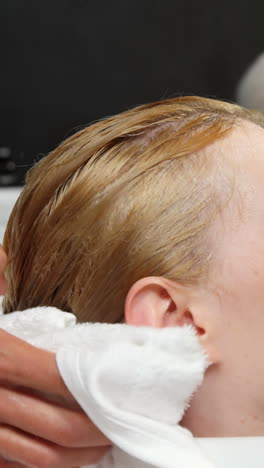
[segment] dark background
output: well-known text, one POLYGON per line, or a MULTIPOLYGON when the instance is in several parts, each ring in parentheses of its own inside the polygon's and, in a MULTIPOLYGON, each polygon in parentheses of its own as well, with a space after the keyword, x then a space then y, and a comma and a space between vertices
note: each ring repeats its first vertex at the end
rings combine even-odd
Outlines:
MULTIPOLYGON (((162 0, 96 0, 2 0, 0 5, 1 67, 0 81, 1 91, 1 117, 0 156, 3 160, 9 156, 16 164, 17 168, 12 177, 1 183, 17 184, 21 182, 28 167, 81 126, 102 117, 116 113, 138 104, 180 94, 195 94, 234 101, 234 89, 241 75, 250 63, 263 49, 264 35, 263 26, 264 2, 253 0, 192 1, 162 0)), ((9 163, 9 170, 2 161, 2 171, 13 171, 9 163)))

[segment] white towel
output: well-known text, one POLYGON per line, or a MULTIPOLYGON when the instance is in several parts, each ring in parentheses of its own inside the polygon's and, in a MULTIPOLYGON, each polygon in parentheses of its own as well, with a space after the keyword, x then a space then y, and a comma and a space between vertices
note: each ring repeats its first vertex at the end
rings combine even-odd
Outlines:
POLYGON ((86 413, 98 427, 113 443, 113 447, 98 464, 96 468, 146 468, 150 466, 162 468, 212 468, 213 465, 209 462, 190 432, 180 426, 179 423, 192 395, 201 383, 208 364, 207 359, 193 328, 189 326, 159 329, 148 327, 137 327, 124 324, 76 324, 74 315, 49 307, 40 307, 24 311, 0 316, 0 327, 36 346, 56 352, 58 367, 64 382, 86 413))

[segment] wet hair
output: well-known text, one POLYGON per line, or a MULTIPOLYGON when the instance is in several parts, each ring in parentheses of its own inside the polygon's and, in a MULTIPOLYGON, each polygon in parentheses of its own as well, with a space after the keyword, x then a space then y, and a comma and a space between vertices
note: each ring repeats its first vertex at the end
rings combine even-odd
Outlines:
POLYGON ((262 114, 244 109, 234 104, 197 97, 179 97, 144 105, 97 122, 83 129, 66 140, 28 172, 25 186, 10 216, 3 243, 9 258, 7 273, 9 288, 4 303, 4 313, 41 305, 52 306, 74 313, 80 322, 91 321, 113 323, 122 320, 126 295, 135 281, 147 276, 162 276, 181 283, 194 284, 205 278, 213 256, 213 247, 210 242, 208 230, 222 201, 221 175, 214 168, 214 155, 204 157, 203 149, 224 137, 242 119, 264 126, 262 114))

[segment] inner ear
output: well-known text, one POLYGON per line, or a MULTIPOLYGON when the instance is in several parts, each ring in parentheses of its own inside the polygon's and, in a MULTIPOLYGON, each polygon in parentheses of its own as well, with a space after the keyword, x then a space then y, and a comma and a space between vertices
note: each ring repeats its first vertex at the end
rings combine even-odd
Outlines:
POLYGON ((191 325, 195 328, 196 332, 199 336, 201 336, 205 334, 205 330, 201 327, 197 326, 197 324, 196 324, 192 314, 189 310, 188 310, 184 312, 182 320, 182 325, 190 324, 191 325))
POLYGON ((167 311, 168 313, 175 312, 177 311, 177 307, 174 301, 172 300, 171 299, 168 309, 167 307, 167 311))
MULTIPOLYGON (((176 325, 181 326, 187 325, 191 325, 195 328, 197 335, 201 336, 205 334, 205 330, 201 327, 199 327, 196 323, 192 313, 188 310, 184 310, 179 316, 176 321, 176 325)), ((172 300, 172 303, 167 310, 168 314, 176 311, 177 309, 176 305, 172 300), (172 308, 171 309, 171 310, 168 309, 172 308)))

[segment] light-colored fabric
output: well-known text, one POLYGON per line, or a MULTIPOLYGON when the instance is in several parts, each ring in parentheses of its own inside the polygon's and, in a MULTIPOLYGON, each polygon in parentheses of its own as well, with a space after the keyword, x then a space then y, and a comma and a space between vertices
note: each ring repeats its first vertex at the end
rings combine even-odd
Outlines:
POLYGON ((230 437, 216 438, 212 437, 210 438, 196 438, 196 441, 204 453, 211 459, 214 464, 215 468, 264 468, 264 437, 230 437))
POLYGON ((145 468, 152 466, 163 468, 211 468, 215 465, 210 463, 189 431, 181 427, 179 423, 193 393, 201 383, 208 363, 193 329, 189 326, 173 328, 157 329, 149 327, 134 327, 123 324, 76 324, 74 315, 55 309, 42 307, 0 316, 0 327, 33 344, 42 348, 57 352, 57 362, 61 375, 69 389, 87 414, 107 437, 114 442, 113 449, 98 463, 97 468, 145 468))
POLYGON ((22 187, 13 187, 7 186, 9 187, 0 187, 0 243, 2 244, 7 223, 11 212, 22 190, 22 187))
POLYGON ((252 109, 258 110, 264 113, 264 53, 262 53, 256 57, 246 70, 240 80, 237 86, 236 93, 236 99, 238 103, 242 106, 252 109))
POLYGON ((114 443, 113 449, 93 468, 146 468, 150 467, 197 468, 201 467, 228 468, 264 468, 264 437, 222 438, 202 438, 193 439, 192 435, 177 424, 192 392, 199 385, 206 367, 206 359, 191 328, 158 330, 117 325, 88 324, 76 326, 76 321, 74 315, 52 308, 37 308, 22 312, 18 312, 0 317, 0 327, 42 348, 57 351, 57 359, 61 374, 69 388, 88 415, 114 443))

